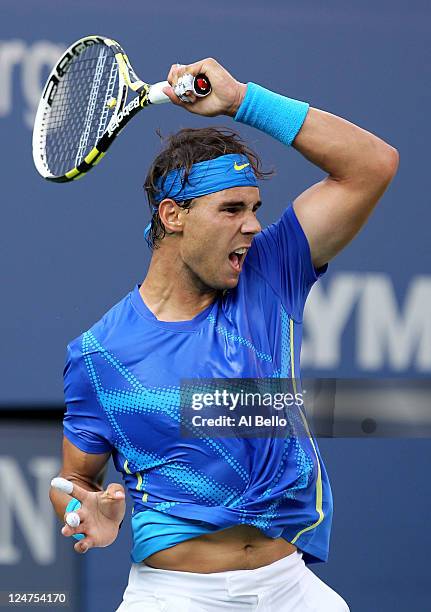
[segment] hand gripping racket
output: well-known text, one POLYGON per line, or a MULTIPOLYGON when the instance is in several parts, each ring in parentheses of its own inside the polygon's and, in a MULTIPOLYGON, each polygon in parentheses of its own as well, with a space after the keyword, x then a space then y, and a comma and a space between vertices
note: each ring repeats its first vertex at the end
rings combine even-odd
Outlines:
MULTIPOLYGON (((33 133, 33 159, 39 173, 46 179, 57 182, 66 182, 80 178, 100 161, 116 137, 124 127, 141 109, 153 104, 169 102, 169 98, 161 90, 170 84, 166 81, 151 85, 140 80, 134 71, 123 49, 116 41, 100 36, 87 36, 77 41, 66 50, 53 69, 44 88, 36 115, 33 133), (137 95, 127 102, 129 89, 137 95)), ((174 88, 177 95, 186 102, 185 92, 190 90, 199 98, 211 93, 211 85, 205 75, 193 76, 186 73, 174 88)))

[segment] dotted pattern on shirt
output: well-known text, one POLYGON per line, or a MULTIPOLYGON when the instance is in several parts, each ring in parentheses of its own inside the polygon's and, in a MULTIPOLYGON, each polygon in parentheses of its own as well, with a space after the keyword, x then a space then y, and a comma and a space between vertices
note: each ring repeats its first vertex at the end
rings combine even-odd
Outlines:
POLYGON ((281 315, 281 359, 280 378, 288 378, 291 374, 291 349, 290 326, 290 318, 289 316, 282 306, 280 307, 281 315))
MULTIPOLYGON (((92 333, 88 331, 83 334, 82 345, 82 350, 89 375, 100 401, 108 414, 115 412, 141 413, 159 411, 180 422, 180 387, 175 386, 151 390, 144 387, 140 381, 131 373, 111 354, 99 343, 92 333), (95 370, 89 354, 95 350, 119 372, 125 377, 136 391, 103 389, 95 370)), ((244 482, 248 482, 248 474, 244 467, 229 452, 224 446, 215 440, 211 439, 189 421, 183 420, 183 425, 191 430, 194 435, 202 440, 216 454, 221 456, 241 478, 244 482)))

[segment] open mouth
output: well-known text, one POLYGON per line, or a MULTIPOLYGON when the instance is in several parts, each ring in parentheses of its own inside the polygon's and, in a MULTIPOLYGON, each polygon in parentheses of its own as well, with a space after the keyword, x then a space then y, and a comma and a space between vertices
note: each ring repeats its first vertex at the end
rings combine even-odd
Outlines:
POLYGON ((240 272, 248 249, 246 248, 240 248, 233 251, 229 254, 229 260, 232 266, 236 272, 240 272))

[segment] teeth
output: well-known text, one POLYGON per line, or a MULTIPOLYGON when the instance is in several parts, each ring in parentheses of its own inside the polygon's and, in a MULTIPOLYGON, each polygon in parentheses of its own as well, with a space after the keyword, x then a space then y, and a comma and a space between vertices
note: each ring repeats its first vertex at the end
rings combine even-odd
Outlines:
POLYGON ((245 254, 247 249, 245 248, 240 248, 242 249, 238 249, 233 252, 237 254, 237 255, 241 255, 245 254))

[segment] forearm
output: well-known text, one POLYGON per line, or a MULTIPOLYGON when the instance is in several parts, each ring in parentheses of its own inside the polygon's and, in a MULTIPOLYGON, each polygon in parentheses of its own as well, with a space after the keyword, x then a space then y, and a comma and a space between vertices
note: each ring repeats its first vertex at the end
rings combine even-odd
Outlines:
POLYGON ((376 170, 376 165, 385 163, 388 155, 395 151, 392 147, 373 134, 339 117, 318 109, 310 108, 303 124, 292 145, 297 150, 312 163, 326 172, 335 180, 365 180, 376 170))

